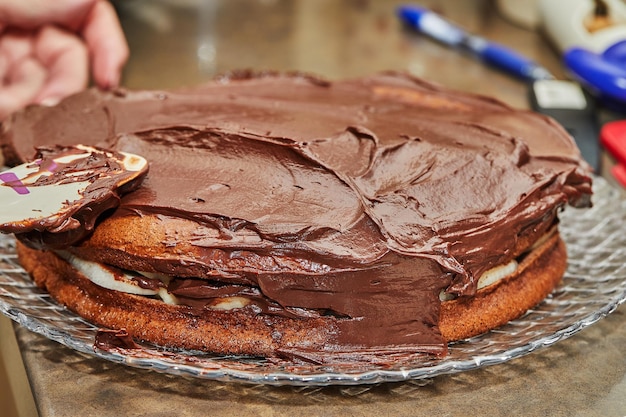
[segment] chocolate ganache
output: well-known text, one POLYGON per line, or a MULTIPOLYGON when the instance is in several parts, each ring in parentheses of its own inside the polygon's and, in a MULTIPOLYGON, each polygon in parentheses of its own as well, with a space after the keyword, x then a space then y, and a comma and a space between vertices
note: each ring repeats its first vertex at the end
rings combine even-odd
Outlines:
MULTIPOLYGON (((524 238, 537 239, 557 222, 557 212, 566 204, 588 206, 591 187, 589 172, 570 136, 552 120, 530 112, 515 110, 495 100, 445 89, 404 74, 386 73, 360 79, 332 82, 297 74, 239 73, 193 89, 164 92, 88 91, 69 98, 54 108, 32 107, 6 121, 0 142, 9 162, 25 161, 34 146, 85 143, 140 155, 149 161, 150 169, 141 188, 123 197, 112 218, 156 215, 163 219, 188 219, 198 224, 193 236, 169 235, 162 245, 190 251, 190 257, 156 256, 124 260, 121 255, 106 255, 84 244, 67 249, 82 257, 126 268, 164 273, 182 280, 200 278, 226 285, 254 288, 265 301, 256 303, 257 311, 279 315, 336 317, 327 352, 430 352, 443 355, 447 349, 437 327, 442 290, 456 298, 474 295, 480 275, 521 255, 518 242, 524 238)), ((194 285, 176 283, 180 294, 193 295, 194 285)), ((301 351, 283 353, 305 357, 316 355, 301 351)))

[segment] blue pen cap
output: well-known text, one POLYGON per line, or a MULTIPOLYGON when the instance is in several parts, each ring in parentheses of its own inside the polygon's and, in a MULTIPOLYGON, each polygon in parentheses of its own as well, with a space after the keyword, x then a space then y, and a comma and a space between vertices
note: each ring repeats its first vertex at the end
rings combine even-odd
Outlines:
POLYGON ((397 10, 397 14, 400 19, 405 23, 413 27, 419 27, 419 23, 423 15, 428 12, 428 10, 418 6, 400 6, 397 10))
POLYGON ((397 10, 398 17, 406 24, 412 28, 433 38, 447 45, 454 46, 460 45, 466 36, 465 31, 447 21, 435 13, 425 8, 411 5, 400 6, 397 10))

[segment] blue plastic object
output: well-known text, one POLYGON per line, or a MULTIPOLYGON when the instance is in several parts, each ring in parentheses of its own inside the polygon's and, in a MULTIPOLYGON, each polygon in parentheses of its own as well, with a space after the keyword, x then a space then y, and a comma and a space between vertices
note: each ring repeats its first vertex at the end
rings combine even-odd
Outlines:
POLYGON ((410 27, 432 38, 449 46, 463 48, 473 53, 487 63, 510 73, 520 78, 532 80, 554 78, 549 72, 532 60, 505 46, 467 32, 463 29, 445 19, 441 16, 423 7, 412 5, 406 5, 398 8, 397 13, 400 20, 410 27))
POLYGON ((609 103, 620 110, 626 110, 626 39, 612 45, 600 54, 582 48, 576 47, 572 48, 565 52, 564 57, 565 65, 577 79, 602 100, 609 103))

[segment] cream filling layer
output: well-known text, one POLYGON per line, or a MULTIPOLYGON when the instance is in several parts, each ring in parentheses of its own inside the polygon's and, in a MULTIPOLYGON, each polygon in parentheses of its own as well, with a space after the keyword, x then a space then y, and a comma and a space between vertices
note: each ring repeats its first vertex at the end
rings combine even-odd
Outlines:
MULTIPOLYGON (((514 259, 507 263, 502 265, 499 265, 484 272, 479 279, 477 285, 477 290, 480 290, 494 284, 508 276, 513 274, 517 269, 519 265, 518 261, 514 259)), ((557 232, 557 227, 552 227, 537 240, 526 252, 527 253, 531 252, 542 245, 557 232)), ((446 293, 443 289, 439 295, 440 301, 448 301, 456 298, 454 295, 446 293)))
MULTIPOLYGON (((509 262, 509 263, 492 268, 482 274, 477 283, 477 290, 481 289, 494 284, 517 271, 518 263, 515 259, 509 262)), ((448 294, 443 289, 440 293, 439 297, 441 301, 449 301, 455 299, 456 295, 448 294)))
MULTIPOLYGON (((157 297, 167 304, 179 304, 176 296, 166 290, 171 277, 164 274, 144 272, 127 272, 111 268, 99 263, 82 259, 66 251, 56 251, 57 255, 69 263, 79 272, 93 283, 104 288, 136 295, 157 297), (137 277, 142 276, 152 279, 158 279, 163 283, 157 290, 140 287, 137 277)), ((490 269, 482 274, 477 283, 477 290, 485 288, 496 283, 515 272, 518 267, 518 263, 515 259, 507 263, 490 269)), ((244 307, 250 303, 249 299, 239 296, 220 298, 207 307, 217 310, 230 310, 244 307)), ((556 232, 554 227, 538 240, 528 251, 532 251, 543 243, 556 232)), ((456 298, 442 291, 439 297, 441 301, 447 301, 456 298)))
MULTIPOLYGON (((57 251, 56 254, 69 263, 79 272, 93 283, 103 288, 135 295, 148 296, 155 296, 161 299, 165 303, 174 305, 179 303, 177 297, 173 294, 167 291, 167 285, 172 278, 164 274, 145 272, 127 272, 95 262, 82 259, 66 251, 57 251), (164 284, 157 289, 142 288, 137 279, 140 275, 152 279, 158 279, 164 284)), ((236 296, 225 298, 218 298, 207 307, 217 310, 230 310, 244 307, 249 304, 250 300, 244 297, 236 296)))
POLYGON ((79 272, 93 283, 101 287, 112 290, 138 295, 148 295, 152 296, 160 294, 158 290, 149 289, 140 287, 132 274, 119 271, 115 271, 111 268, 107 268, 105 265, 95 262, 82 259, 66 251, 57 251, 56 254, 69 263, 79 272))

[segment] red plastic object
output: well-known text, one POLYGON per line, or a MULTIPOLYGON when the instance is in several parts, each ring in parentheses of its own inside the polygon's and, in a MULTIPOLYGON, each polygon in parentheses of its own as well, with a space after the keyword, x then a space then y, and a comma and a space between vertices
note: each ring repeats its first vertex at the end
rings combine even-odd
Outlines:
POLYGON ((621 121, 609 122, 603 126, 600 133, 600 139, 603 146, 617 161, 617 165, 611 169, 611 173, 622 186, 626 187, 626 120, 619 120, 621 121))
POLYGON ((611 169, 611 173, 616 180, 624 187, 626 187, 626 166, 623 164, 617 164, 611 169))

